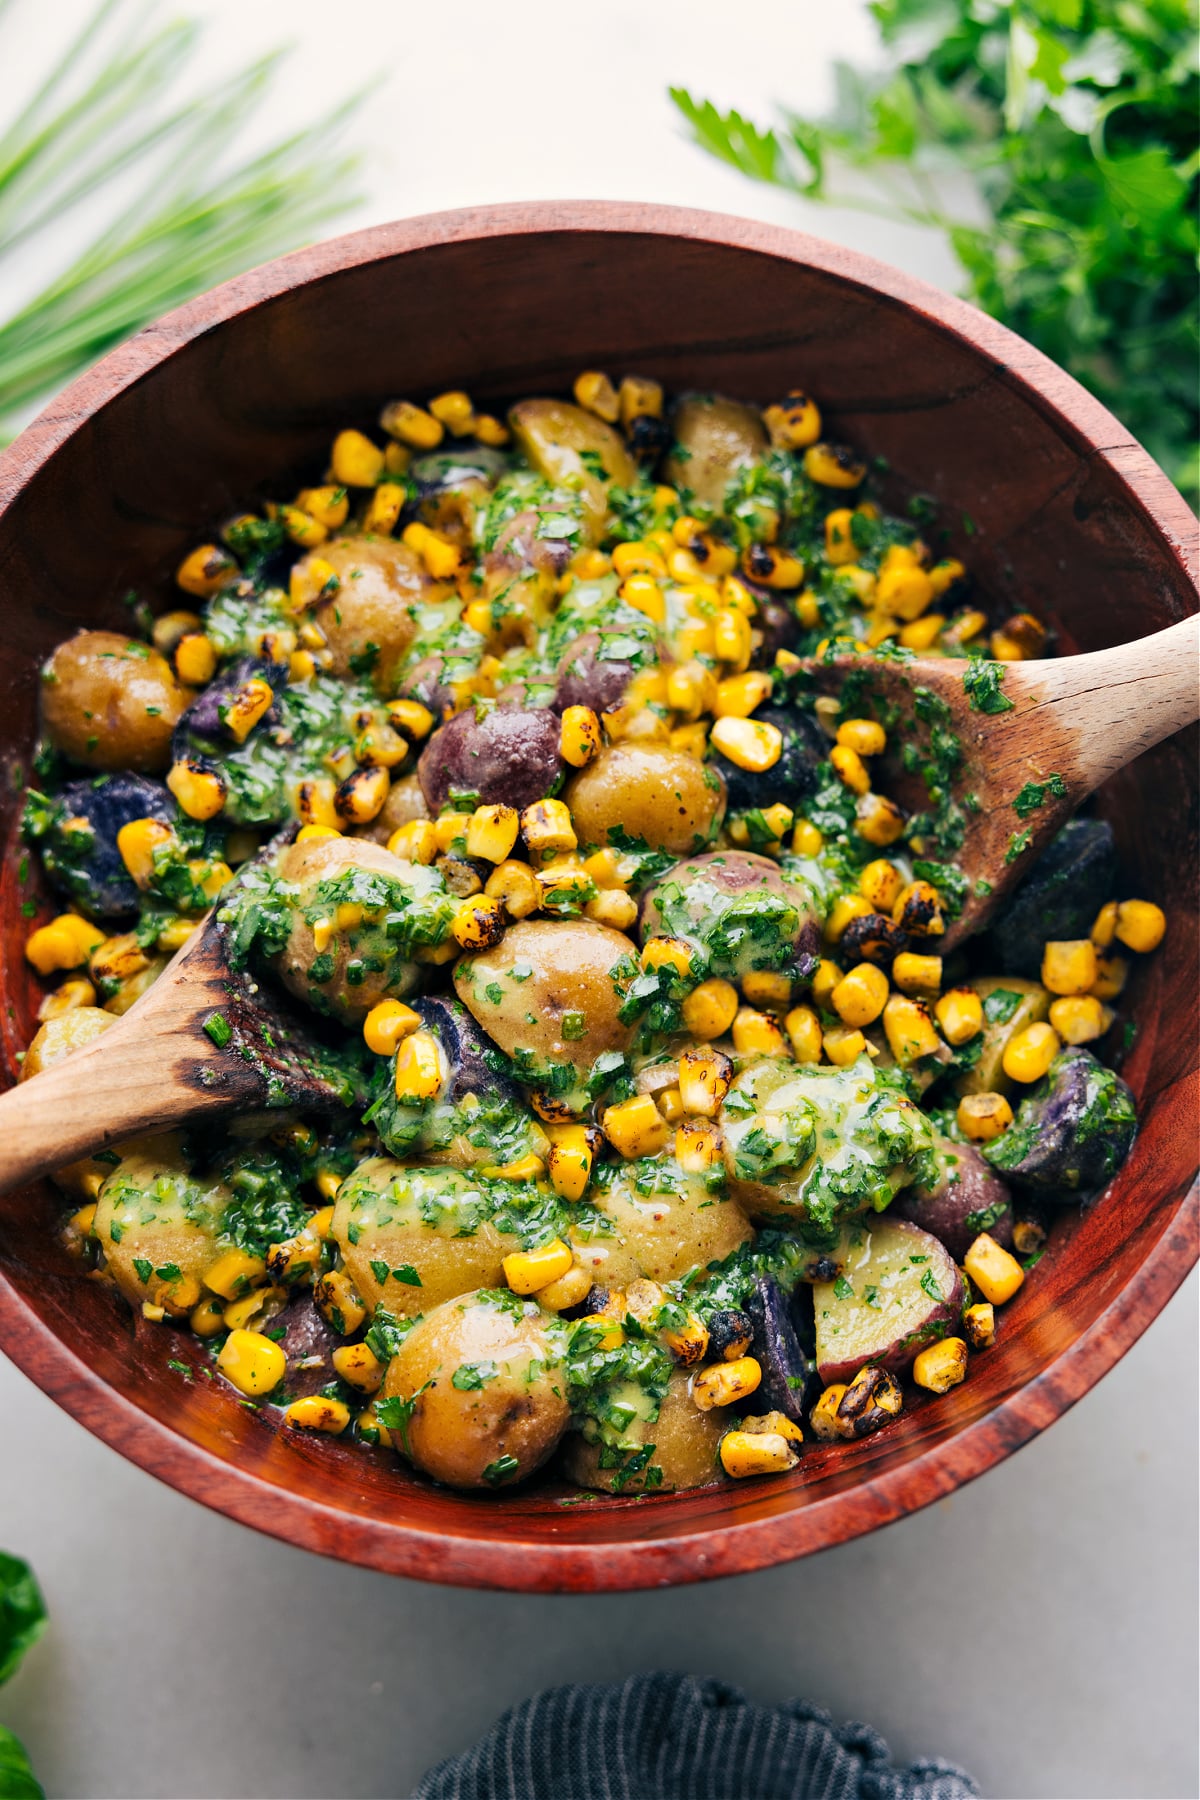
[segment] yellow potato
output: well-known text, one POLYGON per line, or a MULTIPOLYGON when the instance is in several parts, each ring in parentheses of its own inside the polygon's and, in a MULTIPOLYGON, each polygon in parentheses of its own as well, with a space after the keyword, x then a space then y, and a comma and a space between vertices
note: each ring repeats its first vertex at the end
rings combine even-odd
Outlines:
POLYGON ((122 1293, 135 1307, 146 1301, 183 1316, 200 1300, 203 1276, 216 1258, 216 1239, 223 1214, 233 1195, 217 1178, 192 1178, 182 1155, 180 1135, 172 1133, 155 1139, 140 1139, 123 1147, 119 1164, 107 1178, 99 1194, 93 1230, 103 1248, 107 1266, 122 1293))
POLYGON ((672 454, 665 465, 664 478, 677 487, 687 489, 701 501, 719 510, 723 507, 728 483, 738 470, 760 461, 768 449, 767 435, 757 408, 717 395, 683 395, 673 412, 674 438, 686 455, 672 454))
POLYGON ((1015 1036, 1029 1025, 1047 1019, 1052 997, 1039 982, 1004 975, 974 978, 968 984, 984 1002, 983 1045, 978 1060, 955 1081, 955 1088, 960 1095, 988 1092, 1012 1093, 1016 1085, 1003 1071, 1002 1062, 1005 1049, 1015 1036), (997 1017, 988 1019, 989 1003, 997 1017))
POLYGON ((607 747, 573 778, 564 794, 580 844, 604 847, 613 831, 644 840, 649 847, 683 856, 705 848, 715 835, 725 812, 725 787, 719 773, 683 752, 655 745, 620 743, 607 747))
POLYGON ((537 472, 556 485, 581 490, 585 504, 585 521, 591 541, 599 541, 607 509, 607 488, 612 482, 627 488, 637 480, 637 469, 619 433, 605 422, 571 403, 554 399, 530 399, 513 406, 508 418, 517 442, 537 472), (592 458, 598 458, 603 474, 598 473, 592 458))
POLYGON ((333 657, 332 672, 342 677, 369 672, 380 693, 391 693, 399 669, 416 632, 415 609, 445 591, 433 581, 418 555, 398 540, 370 537, 347 537, 323 544, 301 561, 301 569, 315 556, 332 566, 340 581, 337 593, 314 608, 313 617, 324 634, 333 657))
POLYGON ((661 1469, 661 1479, 653 1484, 658 1489, 683 1489, 712 1483, 724 1479, 718 1460, 719 1439, 738 1422, 727 1407, 702 1411, 690 1400, 690 1377, 684 1370, 675 1370, 655 1420, 636 1418, 625 1428, 625 1442, 655 1445, 647 1468, 623 1482, 620 1468, 600 1467, 600 1445, 577 1433, 567 1439, 563 1460, 568 1478, 581 1486, 611 1492, 632 1493, 644 1490, 649 1469, 661 1469))
POLYGON ((724 1258, 755 1235, 739 1204, 709 1189, 702 1175, 685 1173, 672 1163, 645 1161, 622 1164, 614 1181, 588 1195, 613 1230, 613 1236, 576 1237, 576 1260, 591 1272, 597 1284, 621 1287, 642 1276, 665 1284, 693 1269, 724 1258), (639 1182, 644 1188, 659 1187, 660 1191, 639 1192, 639 1182))
POLYGON ((155 649, 120 634, 107 631, 82 631, 58 646, 42 671, 41 710, 44 732, 53 745, 73 761, 92 769, 158 772, 170 766, 172 731, 194 694, 178 684, 170 665, 155 649))

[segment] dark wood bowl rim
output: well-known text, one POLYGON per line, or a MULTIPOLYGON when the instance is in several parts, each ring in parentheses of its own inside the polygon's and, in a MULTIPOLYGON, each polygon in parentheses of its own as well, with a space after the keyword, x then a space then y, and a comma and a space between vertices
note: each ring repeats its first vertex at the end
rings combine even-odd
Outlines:
MULTIPOLYGON (((107 1385, 42 1322, 0 1273, 0 1347, 39 1387, 96 1436, 167 1484, 238 1521, 299 1546, 383 1572, 452 1584, 529 1591, 618 1591, 680 1584, 758 1570, 855 1538, 944 1497, 1007 1457, 1058 1418, 1116 1364, 1168 1302, 1197 1260, 1200 1183, 1194 1183, 1160 1237, 1109 1307, 1045 1370, 986 1416, 893 1469, 776 1518, 751 1520, 643 1541, 559 1544, 470 1533, 437 1532, 355 1516, 277 1487, 187 1441, 107 1385)), ((113 399, 204 333, 283 294, 359 265, 450 242, 557 232, 664 236, 716 244, 804 264, 915 311, 993 361, 997 371, 1108 466, 1195 581, 1197 520, 1161 469, 1109 411, 1040 352, 970 305, 865 255, 783 227, 707 212, 646 204, 596 201, 523 203, 458 210, 386 224, 303 249, 232 280, 147 327, 68 386, 0 457, 0 512, 8 507, 61 444, 113 399)), ((668 1499, 653 1501, 659 1519, 668 1499)))

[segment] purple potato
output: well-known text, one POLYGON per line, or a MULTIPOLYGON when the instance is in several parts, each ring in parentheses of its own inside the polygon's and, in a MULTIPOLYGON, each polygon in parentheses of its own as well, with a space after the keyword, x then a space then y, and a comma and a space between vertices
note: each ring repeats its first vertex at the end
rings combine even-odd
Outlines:
POLYGON ((311 1291, 305 1290, 296 1294, 266 1327, 267 1334, 276 1341, 288 1360, 284 1383, 289 1399, 308 1397, 320 1392, 337 1378, 331 1359, 332 1353, 343 1340, 317 1311, 311 1291))
POLYGON ((424 1026, 437 1038, 445 1053, 450 1070, 450 1080, 439 1097, 443 1101, 458 1105, 468 1092, 481 1098, 509 1100, 519 1104, 519 1091, 511 1078, 497 1069, 506 1059, 461 1002, 449 996, 418 996, 409 1003, 420 1014, 424 1026))
POLYGON ((758 1277, 748 1298, 746 1310, 753 1324, 752 1352, 762 1368, 762 1379, 752 1401, 756 1412, 779 1411, 798 1425, 803 1425, 807 1408, 818 1395, 811 1390, 817 1386, 813 1364, 804 1353, 789 1300, 777 1281, 769 1277, 758 1277))
POLYGON ((765 807, 780 801, 791 806, 816 790, 818 765, 829 755, 830 742, 813 714, 795 707, 766 705, 752 715, 755 720, 773 725, 780 731, 783 741, 781 754, 775 765, 764 771, 745 770, 718 752, 712 758, 712 764, 724 778, 731 811, 765 807))
POLYGON ((1112 827, 1107 821, 1073 818, 1046 847, 999 916, 993 922, 989 934, 997 965, 1009 973, 1039 980, 1045 942, 1086 938, 1097 913, 1117 888, 1118 864, 1112 827))
POLYGON ((635 672, 634 664, 622 658, 609 658, 605 653, 604 635, 596 630, 583 633, 566 650, 558 665, 554 706, 560 712, 569 706, 582 705, 600 713, 612 711, 618 707, 635 672))
POLYGON ((859 1242, 851 1246, 844 1273, 834 1282, 816 1284, 813 1290, 816 1330, 816 1361, 822 1383, 847 1382, 868 1363, 896 1372, 908 1368, 921 1348, 957 1328, 964 1295, 963 1280, 951 1255, 935 1236, 906 1221, 873 1216, 861 1222, 859 1242))
POLYGON ((751 582, 747 582, 758 602, 758 610, 754 619, 755 628, 762 634, 762 642, 754 661, 769 669, 773 664, 779 649, 792 649, 800 635, 801 626, 793 607, 788 600, 751 582))
POLYGON ((432 815, 436 817, 454 796, 478 796, 472 804, 506 804, 521 810, 557 790, 563 768, 559 752, 561 726, 558 716, 549 708, 497 707, 477 715, 473 708, 458 713, 432 734, 419 759, 418 772, 421 786, 432 815))
POLYGON ((146 817, 170 824, 177 816, 176 804, 167 788, 160 782, 139 775, 123 773, 70 783, 59 792, 49 825, 36 836, 48 877, 55 888, 73 898, 91 918, 119 924, 137 917, 139 896, 117 848, 117 834, 126 823, 146 817))
POLYGON ((904 1187, 889 1208, 889 1217, 908 1220, 934 1235, 959 1263, 974 1240, 984 1230, 1005 1248, 1011 1248, 1013 1219, 1008 1188, 976 1148, 939 1136, 933 1146, 938 1168, 937 1179, 925 1186, 904 1187))
POLYGON ((1123 1164, 1136 1136, 1137 1118, 1132 1093, 1127 1084, 1085 1049, 1074 1047, 1061 1050, 1040 1082, 1020 1104, 1013 1124, 983 1151, 989 1163, 1046 1200, 1065 1200, 1092 1196, 1101 1190, 1123 1164))
POLYGON ((807 883, 769 858, 749 852, 721 850, 682 860, 642 900, 639 924, 642 943, 657 935, 680 937, 699 944, 708 953, 711 975, 736 980, 755 970, 785 970, 802 977, 812 974, 820 954, 821 930, 817 902, 807 883), (777 928, 764 932, 763 921, 768 911, 777 928))
MULTIPOLYGON (((260 679, 266 682, 278 696, 287 684, 287 665, 245 655, 220 672, 185 712, 177 725, 173 739, 173 757, 177 761, 214 753, 232 746, 237 742, 221 718, 221 709, 226 707, 240 688, 252 679, 260 679)), ((268 710, 261 722, 261 729, 266 730, 281 723, 277 701, 268 710)))

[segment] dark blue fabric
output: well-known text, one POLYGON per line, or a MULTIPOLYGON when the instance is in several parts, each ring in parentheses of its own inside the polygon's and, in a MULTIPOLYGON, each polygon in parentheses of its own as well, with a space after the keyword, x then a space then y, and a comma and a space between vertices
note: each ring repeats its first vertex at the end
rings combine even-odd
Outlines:
POLYGON ((837 1728, 823 1710, 799 1700, 774 1708, 752 1705, 739 1690, 721 1682, 657 1671, 608 1686, 579 1685, 550 1689, 509 1710, 474 1748, 426 1774, 412 1800, 971 1800, 980 1790, 968 1775, 942 1760, 921 1760, 901 1770, 892 1767, 886 1743, 872 1728, 854 1723, 837 1728))

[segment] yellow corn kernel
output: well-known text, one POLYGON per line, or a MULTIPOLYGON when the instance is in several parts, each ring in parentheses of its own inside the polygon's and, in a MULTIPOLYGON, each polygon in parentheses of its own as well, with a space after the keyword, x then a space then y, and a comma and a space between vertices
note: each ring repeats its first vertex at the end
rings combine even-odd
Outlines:
MULTIPOLYGON (((618 393, 619 416, 622 424, 627 430, 635 419, 642 417, 658 418, 662 416, 664 400, 663 389, 659 383, 649 378, 627 375, 621 381, 618 393)), ((661 511, 678 502, 674 489, 656 489, 656 495, 666 493, 672 497, 665 502, 657 501, 661 511)))
POLYGON ((873 909, 862 894, 843 894, 833 903, 824 926, 824 935, 830 943, 838 943, 852 919, 867 916, 873 909))
POLYGON ((717 717, 747 718, 770 697, 773 685, 773 677, 765 671, 754 670, 727 677, 717 685, 715 710, 717 717))
POLYGON ((882 848, 895 843, 903 834, 906 822, 905 814, 893 800, 881 794, 869 792, 860 796, 856 804, 856 830, 868 842, 882 848))
MULTIPOLYGON (((938 990, 941 985, 943 970, 943 960, 939 957, 902 951, 894 960, 892 971, 892 981, 904 993, 921 995, 938 990)), ((982 1022, 982 1008, 977 996, 971 995, 977 1002, 976 1009, 982 1022)), ((975 1035, 973 1030, 968 1032, 967 1036, 975 1035)))
POLYGON ((704 713, 712 710, 715 704, 717 684, 710 671, 697 660, 675 666, 668 671, 666 693, 667 703, 673 711, 683 714, 688 720, 694 720, 704 713))
POLYGON ((883 1010, 883 1026, 890 1050, 897 1062, 906 1063, 936 1052, 942 1045, 927 1008, 922 1002, 905 995, 893 993, 883 1010))
POLYGON ((850 508, 833 509, 827 516, 825 523, 825 545, 827 561, 836 566, 856 562, 858 553, 853 536, 853 525, 854 511, 850 508))
POLYGON ((964 578, 966 572, 963 563, 953 559, 945 559, 932 566, 928 573, 936 596, 940 598, 945 593, 957 582, 964 578))
POLYGON ((1062 996, 1085 994, 1093 987, 1097 973, 1096 949, 1090 939, 1051 941, 1045 944, 1041 972, 1042 983, 1052 993, 1062 996))
POLYGON ((881 567, 876 585, 875 604, 880 611, 907 622, 915 621, 931 604, 935 597, 933 585, 928 573, 915 565, 894 565, 881 567))
POLYGON ((392 1054, 401 1040, 421 1026, 421 1016, 414 1009, 394 999, 385 999, 374 1006, 363 1021, 363 1034, 366 1045, 374 1054, 388 1056, 392 1054))
POLYGON ((520 816, 520 829, 527 847, 531 853, 540 857, 576 849, 578 841, 568 808, 561 800, 543 799, 524 809, 520 816))
POLYGON ((666 1146, 671 1130, 649 1094, 641 1094, 606 1108, 601 1121, 605 1136, 621 1156, 630 1159, 656 1154, 666 1146))
POLYGON ((117 835, 117 848, 125 867, 137 886, 143 890, 147 889, 154 876, 154 852, 176 842, 171 827, 156 819, 145 818, 131 821, 121 827, 117 835))
POLYGON ((434 862, 439 852, 436 830, 433 822, 429 820, 412 820, 397 828, 387 840, 387 849, 392 855, 404 860, 428 866, 434 862))
POLYGON ((842 978, 843 971, 836 963, 828 959, 821 959, 811 981, 811 995, 815 1004, 823 1010, 830 1010, 831 997, 833 990, 842 978))
POLYGON ((175 763, 167 774, 166 784, 184 812, 191 818, 202 821, 216 816, 224 807, 227 791, 225 781, 220 775, 193 759, 189 758, 175 763))
POLYGON ((1094 997, 1104 1001, 1114 999, 1120 995, 1127 981, 1130 967, 1128 960, 1118 955, 1097 958, 1097 975, 1091 990, 1094 997))
POLYGON ((865 642, 868 649, 873 649, 897 636, 900 628, 896 621, 878 613, 874 613, 870 618, 865 642))
POLYGON ((232 1301, 241 1297, 252 1287, 266 1279, 267 1271, 265 1262, 234 1246, 220 1254, 204 1275, 204 1285, 227 1301, 232 1301))
POLYGON ((344 524, 349 512, 349 501, 344 486, 329 484, 307 489, 297 495, 296 507, 327 530, 336 530, 344 524))
POLYGON ((868 1051, 867 1041, 861 1029, 855 1027, 842 1026, 830 1028, 823 1033, 822 1048, 829 1062, 840 1067, 847 1067, 868 1051))
POLYGON ((666 604, 664 594, 656 578, 649 573, 634 573, 624 580, 619 590, 620 598, 628 605, 659 625, 666 624, 666 604))
POLYGON ((617 1349, 625 1342, 625 1334, 619 1319, 606 1312, 588 1313, 577 1322, 577 1326, 596 1334, 593 1348, 605 1351, 617 1349))
POLYGON ((191 551, 176 571, 176 583, 185 591, 199 598, 210 598, 239 574, 237 564, 227 551, 217 545, 205 544, 191 551))
POLYGON ((417 1030, 401 1040, 397 1046, 394 1076, 394 1087, 397 1098, 402 1101, 417 1101, 435 1098, 441 1090, 443 1075, 441 1052, 436 1037, 424 1030, 417 1030))
POLYGON ((322 1276, 314 1286, 313 1295, 318 1310, 339 1335, 350 1337, 357 1331, 367 1317, 366 1307, 356 1292, 348 1275, 344 1270, 336 1270, 322 1276))
POLYGON ((519 814, 515 808, 502 804, 492 804, 478 807, 470 817, 466 832, 467 855, 500 865, 509 859, 516 844, 520 826, 519 814))
POLYGON ((624 889, 628 884, 629 867, 613 848, 607 847, 593 852, 584 859, 583 868, 599 889, 613 888, 624 889))
POLYGON ((866 475, 866 465, 858 460, 848 447, 826 443, 815 443, 806 449, 803 464, 806 475, 819 485, 840 489, 848 489, 858 486, 866 475))
POLYGON ((284 1425, 290 1428, 313 1431, 339 1436, 350 1424, 351 1414, 345 1403, 333 1397, 322 1395, 314 1395, 294 1400, 284 1410, 284 1425))
POLYGON ((456 909, 451 924, 451 932, 456 942, 464 949, 477 950, 489 948, 498 943, 504 935, 507 922, 503 903, 492 897, 476 894, 462 900, 456 909))
POLYGON ((338 1346, 331 1354, 331 1361, 337 1375, 349 1385, 366 1394, 374 1394, 382 1384, 386 1369, 365 1342, 338 1346))
POLYGON ((882 754, 886 747, 887 740, 884 728, 874 720, 857 718, 842 721, 838 726, 836 743, 853 751, 860 757, 870 757, 882 754))
POLYGON ((939 936, 944 934, 945 923, 941 897, 935 888, 928 881, 915 881, 907 885, 901 892, 893 908, 893 920, 915 936, 939 936))
POLYGON ((315 656, 309 650, 297 650, 288 656, 288 677, 290 685, 299 685, 312 680, 317 673, 318 665, 315 656))
POLYGON ((790 977, 781 973, 766 971, 750 971, 742 979, 741 985, 743 996, 747 1002, 756 1007, 785 1008, 791 1000, 793 983, 790 977))
POLYGON ((1005 1047, 1002 1059, 1003 1072, 1012 1080, 1027 1084, 1038 1081, 1045 1074, 1061 1047, 1061 1042, 1055 1029, 1048 1022, 1035 1022, 1016 1034, 1005 1047))
POLYGON ((889 993, 888 977, 880 967, 864 961, 851 969, 834 988, 831 997, 832 1006, 844 1023, 852 1027, 864 1027, 873 1023, 881 1015, 889 993))
POLYGON ((1073 1045, 1085 1044, 1099 1038, 1107 1028, 1106 1009, 1093 994, 1059 998, 1052 1003, 1049 1010, 1050 1024, 1064 1042, 1073 1045))
POLYGON ((334 1200, 342 1183, 343 1177, 331 1169, 320 1169, 314 1178, 315 1184, 322 1197, 327 1200, 334 1200))
POLYGON ((561 720, 560 753, 564 761, 574 767, 583 767, 597 754, 601 746, 600 722, 597 714, 592 708, 581 705, 573 705, 564 709, 561 720))
POLYGON ((527 864, 519 861, 506 861, 493 870, 485 885, 484 892, 490 898, 500 901, 511 918, 518 919, 526 917, 538 909, 542 899, 541 889, 536 877, 527 864))
POLYGON ((433 450, 441 443, 444 433, 442 424, 430 413, 405 399, 388 403, 381 414, 379 424, 389 436, 414 449, 433 450))
POLYGON ((970 609, 956 616, 944 629, 945 643, 960 646, 973 642, 987 627, 987 615, 978 609, 970 609))
POLYGON ((224 721, 229 731, 238 743, 243 743, 253 728, 264 716, 273 704, 274 695, 269 683, 255 676, 241 686, 230 701, 224 715, 224 721))
POLYGON ((797 855, 808 857, 818 857, 824 846, 824 839, 819 830, 808 820, 802 819, 795 824, 792 839, 792 851, 797 855))
MULTIPOLYGON (((664 1329, 662 1333, 662 1342, 681 1367, 691 1367, 703 1361, 709 1347, 709 1331, 698 1315, 692 1311, 681 1326, 664 1329)), ((656 1289, 656 1283, 643 1284, 652 1290, 656 1289)), ((629 1293, 632 1298, 636 1284, 632 1284, 629 1293)))
POLYGON ((38 1008, 37 1017, 40 1022, 59 1017, 68 1012, 83 1007, 93 1007, 96 1003, 96 990, 90 981, 84 978, 76 978, 65 982, 52 992, 44 996, 38 1008))
POLYGON ((678 657, 684 661, 701 656, 713 656, 715 652, 715 630, 711 619, 697 617, 686 619, 673 632, 673 646, 678 657))
POLYGON ((738 992, 732 984, 722 979, 712 978, 699 984, 682 1003, 682 1015, 684 1026, 692 1037, 707 1040, 722 1036, 730 1029, 739 1006, 738 992))
POLYGON ((573 1264, 573 1253, 569 1245, 557 1238, 549 1243, 529 1251, 514 1252, 503 1258, 502 1266, 506 1282, 513 1292, 522 1295, 532 1294, 566 1274, 573 1264))
POLYGON ((579 406, 610 424, 615 423, 620 416, 620 404, 617 391, 607 375, 599 371, 589 370, 581 373, 574 383, 573 392, 576 401, 579 406))
POLYGON ((1019 1262, 987 1233, 981 1233, 973 1242, 964 1259, 963 1266, 972 1283, 993 1306, 1003 1304, 1013 1297, 1024 1281, 1025 1273, 1019 1262))
POLYGON ((180 638, 175 651, 175 669, 180 682, 190 686, 203 686, 211 680, 216 671, 217 655, 214 645, 203 632, 189 632, 180 638))
POLYGON ((223 1322, 228 1329, 243 1329, 251 1327, 253 1322, 263 1310, 272 1294, 279 1291, 262 1287, 248 1293, 226 1305, 223 1311, 223 1322))
POLYGON ((839 1418, 839 1407, 847 1389, 847 1383, 835 1383, 825 1388, 809 1415, 810 1423, 814 1433, 820 1440, 829 1441, 852 1438, 853 1434, 852 1423, 839 1418))
POLYGON ((889 917, 894 904, 904 885, 903 876, 893 863, 885 859, 876 859, 864 867, 859 876, 859 890, 873 910, 889 917))
POLYGON ((670 731, 668 740, 671 748, 690 756, 699 761, 703 760, 707 749, 708 729, 705 724, 696 722, 676 727, 670 731))
POLYGON ((346 487, 375 487, 384 471, 384 452, 362 433, 356 430, 349 429, 341 431, 334 440, 331 456, 331 467, 335 481, 346 487))
POLYGON ((204 1298, 189 1314, 189 1328, 201 1338, 214 1337, 225 1329, 222 1301, 215 1298, 204 1298))
POLYGON ((899 642, 901 646, 918 652, 933 647, 946 623, 945 615, 938 613, 927 613, 920 618, 904 626, 899 633, 899 642))
POLYGON ((787 1051, 786 1042, 778 1024, 769 1014, 742 1007, 735 1016, 732 1028, 733 1045, 739 1056, 769 1055, 774 1056, 785 1055, 787 1051))
POLYGON ((151 636, 155 649, 165 657, 170 657, 184 636, 201 632, 202 620, 198 614, 184 610, 174 610, 161 615, 154 621, 151 636))
POLYGON ((583 905, 584 916, 593 921, 623 932, 628 932, 636 920, 638 910, 636 901, 628 894, 617 889, 602 892, 583 905))
MULTIPOLYGON (((982 1030, 984 1019, 982 1001, 974 990, 967 988, 956 988, 941 996, 935 1004, 935 1014, 943 1036, 950 1045, 957 1047, 970 1041, 982 1030)), ((921 959, 938 962, 940 971, 940 959, 921 959)))
POLYGON ((679 1096, 681 1112, 698 1117, 716 1117, 733 1080, 733 1066, 729 1058, 709 1048, 689 1047, 682 1052, 679 1059, 679 1096))
POLYGON ((547 1168, 550 1184, 559 1197, 569 1201, 581 1200, 590 1182, 593 1160, 593 1153, 583 1129, 578 1127, 578 1133, 564 1134, 552 1141, 549 1152, 547 1168))
POLYGON ((830 751, 830 760, 841 781, 856 794, 866 795, 870 787, 870 776, 858 752, 838 742, 830 751))
POLYGON ((1148 953, 1159 947, 1165 934, 1166 918, 1162 909, 1152 903, 1141 900, 1131 900, 1120 903, 1117 909, 1115 937, 1128 948, 1140 953, 1148 953))
POLYGON ((782 752, 782 734, 775 726, 765 721, 734 717, 716 719, 710 734, 713 746, 738 767, 753 772, 763 772, 775 766, 782 752))
POLYGON ((720 1130, 713 1122, 702 1119, 685 1119, 678 1128, 675 1139, 674 1154, 680 1169, 687 1173, 705 1173, 721 1161, 722 1141, 720 1130))
POLYGON ((540 907, 552 916, 573 917, 592 893, 593 883, 576 858, 564 856, 554 858, 536 873, 535 878, 538 886, 540 907))
POLYGON ((994 1307, 990 1302, 979 1302, 967 1307, 962 1316, 963 1329, 972 1348, 977 1349, 987 1348, 994 1344, 996 1336, 994 1307))
POLYGON ((159 932, 155 941, 157 950, 173 955, 192 940, 199 928, 192 919, 179 918, 164 926, 159 932))
POLYGON ((799 1464, 799 1456, 787 1437, 779 1433, 750 1433, 743 1430, 734 1430, 724 1434, 719 1443, 719 1456, 724 1473, 735 1480, 785 1472, 799 1464))
POLYGON ((473 406, 468 395, 460 390, 449 390, 431 399, 428 409, 431 415, 447 428, 454 436, 459 437, 471 434, 476 422, 473 406))
POLYGON ((796 1060, 801 1063, 814 1064, 820 1061, 822 1049, 822 1030, 819 1018, 811 1007, 802 1005, 791 1010, 785 1017, 784 1026, 796 1060))
POLYGON ((510 437, 509 429, 499 420, 487 414, 477 414, 474 423, 474 435, 479 443, 492 447, 498 448, 508 444, 510 437))
POLYGON ((217 1366, 225 1377, 244 1395, 253 1398, 269 1394, 282 1379, 286 1371, 286 1357, 279 1345, 260 1333, 243 1329, 233 1329, 217 1356, 217 1366))
POLYGON ((299 505, 284 505, 279 508, 278 516, 289 538, 303 549, 311 549, 326 541, 329 535, 328 529, 299 505))
POLYGON ((641 963, 644 970, 651 971, 668 966, 685 978, 690 974, 693 953, 690 945, 683 939, 662 936, 649 938, 641 953, 641 963))
POLYGON ((1002 1134, 1011 1124, 1014 1116, 1008 1100, 1000 1093, 984 1092, 963 1096, 959 1103, 956 1115, 958 1124, 965 1137, 975 1142, 987 1142, 1002 1134))
POLYGON ((368 823, 377 816, 382 809, 390 790, 391 780, 388 768, 380 766, 357 768, 339 784, 334 797, 334 806, 339 818, 351 825, 368 823))
POLYGON ((938 1394, 944 1393, 964 1380, 967 1374, 968 1354, 966 1342, 958 1337, 947 1337, 929 1345, 916 1356, 912 1368, 912 1379, 917 1386, 938 1394))
POLYGON ((752 633, 749 619, 739 609, 723 608, 715 614, 712 620, 712 635, 713 653, 717 660, 731 665, 735 673, 747 670, 752 652, 752 633))
POLYGON ((25 957, 41 976, 47 977, 55 972, 80 968, 105 941, 103 933, 72 914, 64 914, 32 933, 25 943, 25 957), (92 935, 90 948, 77 926, 84 926, 92 935))
MULTIPOLYGON (((584 1301, 592 1285, 592 1272, 575 1264, 562 1276, 537 1291, 537 1302, 543 1309, 553 1312, 563 1312, 579 1305, 584 1301)), ((563 1195, 567 1199, 573 1196, 563 1195)))
POLYGON ((698 1409, 705 1411, 739 1402, 759 1387, 762 1377, 761 1365, 755 1357, 747 1355, 733 1360, 712 1365, 693 1378, 691 1386, 691 1399, 698 1409))
POLYGON ((665 579, 668 572, 664 558, 653 544, 642 540, 636 540, 616 545, 611 554, 611 566, 614 573, 622 580, 635 573, 651 574, 660 579, 665 579))

